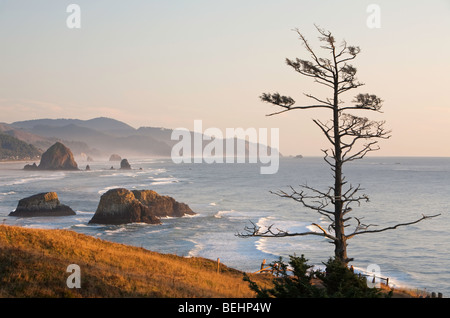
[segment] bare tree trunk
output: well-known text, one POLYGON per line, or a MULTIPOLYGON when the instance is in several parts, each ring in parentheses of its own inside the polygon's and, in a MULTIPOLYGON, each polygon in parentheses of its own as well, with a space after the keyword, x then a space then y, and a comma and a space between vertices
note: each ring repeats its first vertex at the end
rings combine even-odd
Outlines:
POLYGON ((335 181, 334 186, 334 228, 336 240, 334 241, 335 247, 335 258, 343 263, 348 264, 347 255, 347 245, 345 235, 345 231, 343 219, 342 184, 343 186, 342 159, 342 152, 339 127, 338 91, 338 79, 336 75, 334 85, 333 116, 334 144, 334 157, 335 161, 334 166, 334 177, 335 181))
POLYGON ((311 54, 312 61, 297 59, 286 59, 287 64, 302 75, 314 79, 314 82, 326 86, 332 90, 332 98, 321 98, 308 94, 304 96, 314 100, 314 105, 297 105, 294 99, 288 96, 283 96, 278 93, 272 94, 265 93, 261 96, 262 100, 282 108, 282 110, 269 114, 268 116, 276 115, 296 109, 301 110, 316 108, 332 110, 331 126, 316 119, 312 120, 321 130, 331 144, 331 149, 323 150, 325 154, 324 160, 329 164, 333 172, 334 180, 334 187, 330 187, 328 192, 304 185, 301 191, 292 190, 290 194, 280 190, 276 195, 292 199, 328 218, 330 222, 328 230, 314 223, 320 232, 315 231, 298 233, 291 233, 281 230, 273 231, 271 225, 264 231, 255 225, 245 228, 247 233, 238 235, 244 237, 252 236, 269 237, 276 237, 314 235, 322 236, 332 241, 335 246, 335 259, 345 264, 352 260, 347 257, 347 240, 357 235, 368 233, 377 233, 416 223, 440 215, 426 216, 411 222, 403 223, 377 230, 368 230, 374 224, 366 225, 361 223, 360 218, 344 216, 352 211, 351 204, 355 203, 359 205, 363 201, 368 201, 368 196, 357 194, 361 187, 344 186, 343 165, 348 162, 362 158, 369 152, 377 150, 377 139, 388 139, 390 132, 383 129, 384 122, 371 121, 365 118, 343 112, 351 110, 380 111, 382 102, 376 95, 358 94, 353 101, 354 105, 341 106, 340 94, 364 85, 356 80, 356 68, 347 63, 356 58, 360 51, 359 47, 348 46, 345 40, 336 51, 335 40, 331 33, 316 27, 320 35, 319 39, 326 44, 320 47, 331 53, 331 59, 318 57, 304 36, 296 30, 307 51, 311 54), (353 232, 346 235, 344 230, 349 226, 348 222, 353 219, 357 223, 353 232), (364 143, 358 150, 354 149, 360 141, 364 143), (331 203, 333 209, 328 208, 331 203))

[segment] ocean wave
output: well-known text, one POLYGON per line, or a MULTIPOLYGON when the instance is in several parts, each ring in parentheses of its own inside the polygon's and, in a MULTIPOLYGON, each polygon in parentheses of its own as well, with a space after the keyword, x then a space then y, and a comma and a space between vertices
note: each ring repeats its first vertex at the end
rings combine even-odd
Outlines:
POLYGON ((255 248, 260 251, 264 253, 271 254, 272 254, 272 251, 268 248, 267 243, 266 245, 268 239, 266 238, 261 238, 257 240, 256 240, 255 244, 255 248))
MULTIPOLYGON (((259 219, 256 225, 262 228, 266 228, 270 226, 274 229, 279 229, 279 230, 291 233, 314 232, 322 232, 318 227, 313 225, 313 222, 309 222, 289 220, 277 218, 276 216, 270 215, 272 216, 263 217, 259 219)), ((327 222, 322 221, 324 220, 320 220, 316 223, 321 226, 327 226, 327 222)))
POLYGON ((60 173, 56 174, 53 174, 48 176, 36 175, 31 175, 30 177, 26 178, 13 179, 9 181, 4 182, 0 182, 0 186, 6 186, 21 185, 33 182, 42 181, 58 180, 62 179, 67 175, 64 173, 60 173))
POLYGON ((194 244, 194 247, 188 251, 190 252, 187 253, 187 257, 194 257, 198 256, 203 249, 204 249, 204 245, 195 240, 191 239, 187 239, 185 240, 194 244))
POLYGON ((150 177, 148 178, 153 180, 151 184, 152 185, 161 185, 175 183, 179 183, 180 181, 180 180, 174 177, 166 177, 158 178, 150 177))
POLYGON ((139 189, 144 188, 148 186, 148 184, 138 184, 133 186, 132 185, 131 189, 139 189))
POLYGON ((85 223, 82 223, 78 224, 73 224, 72 227, 90 227, 90 225, 85 223))
POLYGON ((231 210, 227 211, 219 211, 215 214, 214 215, 215 218, 222 218, 222 217, 231 213, 235 212, 234 210, 231 210))
MULTIPOLYGON (((317 243, 318 236, 310 236, 307 238, 304 236, 295 236, 288 239, 287 241, 279 238, 258 238, 254 243, 256 249, 264 253, 286 257, 297 251, 304 251, 321 250, 324 248, 317 243)), ((261 218, 256 222, 256 226, 261 227, 261 232, 271 227, 271 230, 275 233, 281 231, 291 233, 320 232, 320 229, 308 222, 281 219, 273 215, 261 218)))
POLYGON ((0 193, 0 195, 7 196, 7 195, 16 194, 16 192, 14 191, 8 191, 10 192, 6 192, 0 193))
POLYGON ((116 172, 109 174, 100 175, 99 177, 104 177, 102 178, 111 177, 118 177, 116 176, 123 177, 134 177, 132 178, 138 177, 140 172, 138 171, 134 172, 116 172))
POLYGON ((103 189, 98 191, 98 195, 99 193, 100 195, 105 193, 110 190, 118 188, 124 188, 124 186, 120 186, 116 185, 115 186, 111 186, 103 188, 103 189))
POLYGON ((267 217, 270 212, 260 211, 241 211, 235 210, 231 209, 233 210, 221 210, 215 213, 214 216, 216 218, 221 218, 225 217, 229 219, 247 220, 252 219, 256 219, 260 220, 265 217, 267 217))
POLYGON ((107 235, 115 235, 115 234, 127 231, 127 228, 125 227, 120 227, 116 229, 106 230, 103 232, 107 235))
POLYGON ((87 214, 92 215, 96 213, 92 211, 83 211, 77 210, 76 213, 79 214, 87 214))
POLYGON ((312 254, 321 253, 326 250, 327 246, 318 244, 317 238, 315 239, 309 240, 302 236, 303 237, 297 236, 299 237, 290 237, 289 239, 277 238, 266 238, 268 237, 258 238, 254 243, 255 249, 261 252, 279 257, 279 255, 286 259, 290 255, 298 254, 296 255, 304 254, 308 255, 312 254))
POLYGON ((160 219, 163 220, 168 220, 173 219, 177 220, 181 218, 195 218, 200 216, 201 214, 197 212, 194 213, 197 213, 193 215, 189 214, 184 214, 184 215, 180 217, 181 216, 161 216, 160 219))

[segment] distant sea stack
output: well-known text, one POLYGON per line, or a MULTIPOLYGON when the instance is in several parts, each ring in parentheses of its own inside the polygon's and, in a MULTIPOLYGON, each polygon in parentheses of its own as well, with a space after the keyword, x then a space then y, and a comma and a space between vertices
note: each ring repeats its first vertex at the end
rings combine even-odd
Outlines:
POLYGON ((70 149, 61 143, 57 142, 49 148, 42 156, 39 166, 36 166, 36 164, 31 165, 27 165, 23 168, 26 170, 78 170, 78 166, 74 159, 73 154, 70 149))
POLYGON ((175 216, 179 217, 187 214, 191 215, 196 214, 185 204, 177 202, 172 198, 165 196, 161 196, 155 192, 150 190, 136 190, 132 191, 122 188, 116 188, 108 191, 102 195, 97 209, 93 217, 88 223, 103 224, 115 224, 138 223, 161 224, 160 217, 171 216, 175 216))
POLYGON ((9 216, 29 217, 46 216, 63 216, 74 215, 76 214, 71 208, 66 205, 61 204, 57 195, 55 192, 47 192, 34 195, 20 200, 16 209, 16 210, 10 213, 9 216))
POLYGON ((120 156, 117 154, 112 154, 109 159, 109 161, 120 161, 122 160, 121 156, 120 156))
POLYGON ((125 170, 131 170, 131 166, 128 161, 127 159, 123 159, 120 164, 120 169, 125 170))

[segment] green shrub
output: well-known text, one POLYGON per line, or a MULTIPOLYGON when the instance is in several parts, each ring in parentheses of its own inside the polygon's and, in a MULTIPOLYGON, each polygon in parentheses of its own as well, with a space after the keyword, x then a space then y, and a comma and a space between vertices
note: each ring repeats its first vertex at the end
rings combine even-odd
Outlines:
POLYGON ((291 274, 288 273, 288 265, 284 263, 281 257, 278 262, 273 262, 271 265, 277 275, 273 280, 273 288, 261 288, 246 275, 244 275, 244 280, 248 282, 251 289, 256 292, 258 298, 267 298, 271 297, 276 298, 374 298, 381 297, 380 289, 367 287, 366 279, 354 274, 346 265, 334 259, 330 258, 328 262, 323 264, 326 266, 325 272, 316 271, 312 270, 313 266, 308 264, 308 260, 302 254, 301 257, 291 256, 289 262, 291 274))

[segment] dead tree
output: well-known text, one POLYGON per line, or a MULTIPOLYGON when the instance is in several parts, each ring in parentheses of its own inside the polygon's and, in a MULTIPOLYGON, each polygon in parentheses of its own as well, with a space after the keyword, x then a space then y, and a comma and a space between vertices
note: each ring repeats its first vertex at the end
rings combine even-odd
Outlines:
POLYGON ((320 35, 319 40, 324 44, 320 47, 328 53, 328 57, 319 57, 307 40, 299 30, 295 30, 310 56, 310 60, 298 59, 286 59, 286 63, 301 75, 313 79, 315 83, 325 86, 330 92, 330 96, 320 97, 309 94, 303 94, 314 103, 300 105, 291 97, 281 95, 277 93, 263 93, 260 100, 277 106, 278 110, 267 115, 271 116, 295 110, 322 109, 329 111, 330 119, 326 122, 316 119, 312 120, 325 136, 331 146, 327 149, 323 149, 324 159, 333 172, 334 184, 324 191, 307 185, 300 186, 299 191, 291 187, 288 192, 281 190, 273 193, 281 197, 292 199, 326 217, 330 224, 326 229, 319 225, 313 223, 317 231, 297 233, 291 233, 278 229, 273 229, 273 225, 263 229, 254 224, 246 227, 244 232, 237 235, 243 237, 282 237, 312 235, 321 236, 331 241, 335 247, 334 253, 336 259, 346 264, 351 260, 347 255, 347 240, 362 234, 377 233, 417 223, 423 220, 435 217, 439 215, 423 216, 417 220, 379 229, 372 229, 377 225, 371 224, 363 224, 360 218, 349 216, 353 206, 370 199, 366 194, 361 194, 361 187, 348 184, 343 175, 343 165, 352 161, 361 159, 370 152, 378 150, 378 140, 390 138, 390 132, 384 128, 385 121, 374 121, 350 113, 364 111, 381 112, 382 100, 375 95, 357 93, 350 105, 342 100, 342 94, 365 85, 356 79, 357 69, 349 63, 361 53, 360 47, 350 46, 344 41, 338 45, 330 32, 315 26, 320 35), (354 226, 353 231, 347 234, 345 230, 350 226, 354 226))

